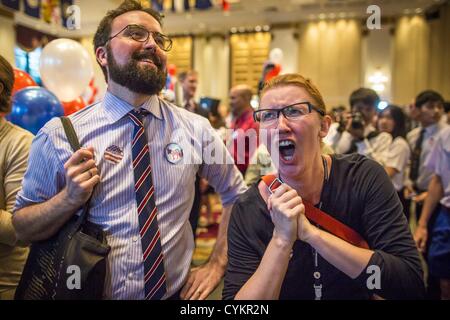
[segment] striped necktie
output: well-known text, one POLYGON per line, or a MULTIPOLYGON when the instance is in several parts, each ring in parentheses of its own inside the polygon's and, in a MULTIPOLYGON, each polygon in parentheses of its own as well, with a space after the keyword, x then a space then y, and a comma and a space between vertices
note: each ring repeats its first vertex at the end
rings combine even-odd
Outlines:
POLYGON ((132 110, 128 115, 132 121, 134 128, 132 144, 132 154, 135 183, 135 190, 142 248, 143 253, 145 300, 158 300, 162 298, 166 292, 166 276, 164 268, 163 256, 157 218, 157 208, 155 203, 154 186, 152 180, 152 170, 150 160, 149 148, 143 123, 143 120, 148 111, 141 109, 141 111, 132 110))
POLYGON ((411 155, 410 178, 414 184, 415 188, 416 189, 417 189, 416 184, 420 169, 420 159, 422 151, 422 146, 424 138, 425 132, 425 128, 422 128, 421 130, 415 146, 411 154, 411 155))

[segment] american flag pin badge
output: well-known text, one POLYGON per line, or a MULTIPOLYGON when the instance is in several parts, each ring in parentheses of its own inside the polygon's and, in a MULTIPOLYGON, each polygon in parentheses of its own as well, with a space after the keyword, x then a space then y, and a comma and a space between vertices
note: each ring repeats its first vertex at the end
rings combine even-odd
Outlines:
POLYGON ((120 162, 122 160, 123 156, 123 152, 121 148, 115 145, 112 145, 107 148, 104 153, 104 159, 112 163, 116 164, 120 162))
POLYGON ((175 143, 171 143, 167 145, 165 149, 165 156, 168 161, 173 164, 175 164, 179 162, 183 157, 183 151, 181 147, 177 144, 175 143))

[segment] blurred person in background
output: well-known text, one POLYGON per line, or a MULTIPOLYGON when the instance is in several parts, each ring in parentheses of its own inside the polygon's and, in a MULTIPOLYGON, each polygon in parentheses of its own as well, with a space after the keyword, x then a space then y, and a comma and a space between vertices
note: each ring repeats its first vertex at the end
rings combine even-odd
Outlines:
POLYGON ((15 230, 12 223, 12 212, 17 193, 21 187, 23 176, 26 170, 30 146, 34 136, 29 132, 8 122, 3 116, 7 114, 11 111, 11 97, 14 81, 14 75, 13 68, 5 58, 0 55, 0 300, 13 299, 16 288, 19 282, 26 259, 28 255, 28 248, 19 246, 16 237, 15 230))
MULTIPOLYGON (((405 184, 405 191, 406 207, 411 209, 411 200, 416 217, 420 222, 420 216, 423 208, 423 204, 426 197, 429 184, 433 176, 433 172, 424 164, 434 146, 440 131, 447 125, 440 122, 444 109, 444 99, 438 92, 431 90, 427 90, 418 94, 411 112, 414 119, 419 123, 418 127, 410 131, 407 135, 407 140, 411 149, 411 154, 409 170, 409 176, 405 184)), ((440 299, 440 288, 438 280, 431 275, 427 279, 427 299, 440 299)), ((430 238, 426 245, 423 249, 424 257, 427 261, 428 244, 432 241, 432 230, 439 210, 438 206, 428 219, 427 227, 430 238)))

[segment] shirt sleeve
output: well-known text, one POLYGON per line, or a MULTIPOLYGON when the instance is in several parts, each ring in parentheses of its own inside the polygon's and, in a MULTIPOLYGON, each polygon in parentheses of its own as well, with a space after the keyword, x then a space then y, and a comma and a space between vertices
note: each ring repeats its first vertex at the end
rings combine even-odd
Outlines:
POLYGON ((258 250, 252 246, 250 240, 254 237, 248 233, 247 227, 253 225, 245 218, 246 210, 253 210, 253 208, 249 208, 245 209, 241 203, 236 203, 233 208, 228 229, 228 262, 227 269, 224 280, 224 286, 221 299, 228 300, 234 299, 235 296, 244 285, 256 271, 262 258, 258 252, 258 250))
POLYGON ((215 191, 220 194, 224 207, 235 202, 239 196, 247 190, 243 177, 234 164, 234 161, 217 132, 211 127, 206 126, 203 131, 202 144, 203 161, 199 171, 200 176, 206 179, 210 185, 214 187, 215 191))
POLYGON ((16 245, 16 238, 14 228, 12 224, 12 213, 17 193, 21 187, 24 174, 27 167, 27 163, 31 144, 33 136, 30 134, 23 134, 11 148, 11 153, 7 153, 5 167, 6 167, 3 187, 5 192, 6 202, 6 210, 0 210, 0 243, 12 246, 16 245))
POLYGON ((23 180, 22 187, 17 196, 14 211, 35 204, 44 202, 50 199, 54 196, 62 189, 65 184, 65 177, 63 163, 57 156, 58 153, 51 138, 46 131, 41 130, 32 143, 29 157, 28 166, 23 180))
POLYGON ((400 140, 396 139, 385 153, 384 166, 393 168, 400 172, 405 168, 405 165, 410 157, 410 151, 409 147, 405 141, 400 140))
POLYGON ((351 134, 349 132, 345 131, 340 135, 340 137, 336 145, 335 152, 338 154, 344 154, 350 150, 352 144, 353 138, 351 134))
POLYGON ((444 164, 442 161, 444 157, 440 156, 444 154, 445 154, 444 149, 442 135, 440 135, 434 146, 431 151, 427 157, 425 161, 425 167, 426 167, 435 174, 439 176, 443 175, 442 174, 441 169, 444 164))
POLYGON ((361 168, 360 180, 356 183, 361 190, 361 200, 363 204, 363 211, 361 217, 361 222, 364 236, 368 242, 369 246, 374 252, 367 266, 357 279, 363 287, 368 288, 371 294, 376 294, 386 299, 416 299, 424 297, 424 291, 423 272, 416 247, 399 199, 389 178, 381 166, 369 160, 361 168), (379 288, 375 287, 370 290, 367 285, 371 280, 372 275, 370 265, 380 270, 379 288))
POLYGON ((392 138, 390 134, 383 132, 378 135, 370 140, 366 138, 363 141, 356 143, 357 148, 359 154, 365 155, 371 158, 379 163, 384 166, 385 164, 385 153, 391 144, 392 142, 392 138))

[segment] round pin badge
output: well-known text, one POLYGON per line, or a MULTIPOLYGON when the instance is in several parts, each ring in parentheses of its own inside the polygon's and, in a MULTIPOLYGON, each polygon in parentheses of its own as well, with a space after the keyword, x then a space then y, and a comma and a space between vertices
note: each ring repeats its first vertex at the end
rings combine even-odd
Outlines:
POLYGON ((175 164, 182 160, 183 156, 183 151, 181 147, 177 144, 175 143, 171 143, 167 145, 165 149, 165 156, 167 160, 168 161, 173 164, 175 164))

